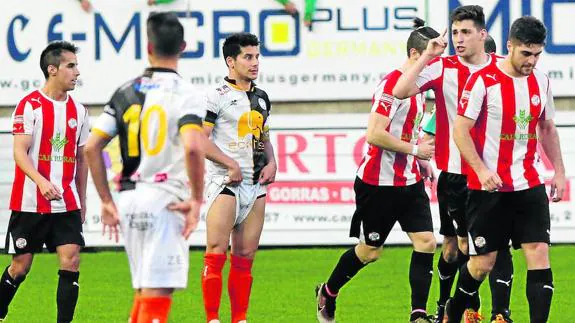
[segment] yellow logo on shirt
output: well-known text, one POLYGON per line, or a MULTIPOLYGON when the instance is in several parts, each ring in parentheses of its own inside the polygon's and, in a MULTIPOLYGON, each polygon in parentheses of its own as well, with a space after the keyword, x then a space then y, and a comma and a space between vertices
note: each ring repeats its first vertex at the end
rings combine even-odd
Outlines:
POLYGON ((242 114, 238 121, 238 139, 240 140, 247 136, 247 135, 251 133, 255 139, 260 140, 263 134, 263 128, 264 118, 262 114, 256 111, 252 110, 242 114))

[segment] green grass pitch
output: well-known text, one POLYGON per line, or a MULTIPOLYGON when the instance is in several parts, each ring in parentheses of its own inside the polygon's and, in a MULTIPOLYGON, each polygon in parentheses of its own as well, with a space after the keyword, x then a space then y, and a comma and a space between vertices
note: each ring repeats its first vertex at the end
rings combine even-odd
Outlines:
MULTIPOLYGON (((319 282, 324 281, 337 261, 344 248, 328 248, 324 249, 268 249, 259 251, 254 267, 254 282, 248 319, 250 323, 269 322, 315 322, 314 286, 319 282)), ((404 247, 392 247, 385 250, 380 260, 361 271, 341 292, 338 302, 337 318, 340 323, 357 322, 408 322, 410 292, 407 275, 411 249, 404 247)), ((132 300, 132 293, 127 259, 124 252, 97 252, 82 254, 80 285, 80 297, 76 312, 75 322, 127 322, 128 315, 132 300)), ((31 272, 12 303, 7 323, 40 323, 56 321, 57 260, 55 255, 41 254, 36 256, 31 272)), ((550 322, 575 322, 575 278, 574 261, 575 245, 552 246, 551 255, 554 272, 555 292, 550 322)), ((205 322, 200 287, 200 274, 202 267, 202 251, 192 249, 189 284, 188 290, 176 292, 169 322, 205 322)), ((515 273, 511 306, 514 320, 519 323, 528 322, 528 309, 525 294, 526 271, 523 257, 519 250, 514 253, 515 273)), ((226 278, 224 278, 224 290, 220 314, 222 322, 230 322, 229 305, 226 288, 226 278)), ((488 284, 484 283, 481 290, 483 313, 487 314, 491 306, 488 284)), ((427 310, 434 312, 438 287, 435 273, 427 310)), ((3 266, 9 263, 9 256, 0 256, 3 266)), ((224 274, 227 278, 228 263, 224 274)))

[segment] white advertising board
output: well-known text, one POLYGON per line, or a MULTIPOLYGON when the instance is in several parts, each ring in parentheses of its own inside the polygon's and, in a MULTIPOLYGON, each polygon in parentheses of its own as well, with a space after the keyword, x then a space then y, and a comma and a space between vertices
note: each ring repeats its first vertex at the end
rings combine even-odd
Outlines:
MULTIPOLYGON (((268 203, 265 226, 261 241, 261 245, 329 245, 354 243, 354 239, 348 237, 349 224, 355 208, 353 186, 356 168, 366 148, 364 134, 368 116, 364 114, 332 114, 328 115, 274 115, 275 129, 272 136, 278 163, 277 182, 269 187, 267 198, 268 203)), ((575 142, 575 113, 559 113, 557 117, 565 164, 567 168, 568 188, 563 202, 551 204, 552 221, 551 242, 575 242, 575 200, 572 192, 575 179, 575 146, 569 143, 575 142)), ((0 119, 0 130, 4 131, 0 136, 0 240, 4 237, 9 217, 8 204, 13 176, 12 144, 8 119, 0 119)), ((93 186, 90 182, 88 192, 87 220, 84 227, 87 246, 100 246, 119 245, 102 236, 99 212, 99 199, 93 186)), ((193 245, 202 245, 205 241, 205 215, 202 211, 202 219, 198 231, 192 234, 189 242, 193 245)), ((428 185, 434 224, 437 230, 439 226, 438 208, 434 185, 428 185)), ((409 243, 407 236, 396 226, 387 241, 388 245, 409 243)), ((107 151, 111 160, 116 160, 108 165, 110 179, 120 166, 116 159, 118 154, 112 149, 107 151)), ((546 179, 553 175, 550 163, 546 158, 542 158, 546 179)))
MULTIPOLYGON (((302 16, 290 17, 275 0, 210 1, 176 0, 173 4, 151 7, 141 0, 93 0, 94 10, 90 13, 83 12, 76 1, 14 0, 3 0, 0 15, 0 59, 3 63, 0 75, 0 105, 15 105, 25 93, 42 85, 43 79, 38 62, 41 51, 49 41, 58 40, 72 41, 79 46, 80 83, 75 91, 75 97, 86 104, 104 104, 118 86, 140 74, 147 64, 145 20, 151 10, 171 10, 177 12, 185 26, 187 47, 179 66, 182 75, 200 87, 211 87, 218 83, 227 72, 221 53, 221 45, 224 38, 232 32, 248 31, 260 36, 262 54, 258 84, 267 91, 273 101, 363 100, 371 98, 372 91, 381 76, 401 66, 406 57, 406 41, 411 29, 413 17, 418 16, 428 20, 429 25, 440 31, 448 25, 448 12, 459 4, 480 4, 485 7, 488 29, 497 42, 500 54, 506 54, 505 44, 511 21, 525 14, 532 14, 542 19, 548 27, 549 37, 539 65, 551 75, 555 96, 575 96, 575 42, 569 29, 559 26, 569 26, 575 9, 575 1, 451 0, 367 0, 359 1, 337 0, 318 0, 312 32, 303 26, 302 16)), ((305 0, 293 0, 301 9, 305 0)))

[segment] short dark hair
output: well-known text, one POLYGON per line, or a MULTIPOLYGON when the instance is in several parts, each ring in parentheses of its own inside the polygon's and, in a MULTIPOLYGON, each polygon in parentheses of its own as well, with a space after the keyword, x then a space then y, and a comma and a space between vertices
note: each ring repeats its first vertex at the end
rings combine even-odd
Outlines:
POLYGON ((67 51, 76 54, 78 50, 76 46, 69 42, 63 41, 56 41, 49 43, 47 47, 43 50, 40 56, 40 67, 46 79, 50 77, 47 69, 49 65, 59 67, 60 63, 61 55, 63 51, 67 51))
POLYGON ((409 57, 411 48, 414 48, 420 55, 426 48, 429 40, 441 36, 438 32, 432 28, 425 25, 425 21, 417 17, 413 19, 414 29, 411 33, 407 41, 407 56, 409 57))
POLYGON ((453 10, 450 17, 451 23, 458 22, 465 20, 472 20, 477 29, 486 29, 485 17, 482 6, 476 5, 466 5, 464 6, 460 6, 453 10))
POLYGON ((497 49, 496 44, 493 38, 489 35, 487 35, 484 44, 484 49, 486 53, 495 53, 497 49))
POLYGON ((160 12, 156 13, 151 13, 147 20, 147 32, 148 42, 152 44, 154 55, 165 57, 170 57, 178 55, 184 42, 184 29, 175 13, 168 12, 160 12))
POLYGON ((252 46, 258 46, 259 42, 258 37, 250 33, 241 32, 243 33, 236 33, 231 35, 225 39, 222 50, 225 61, 229 57, 236 59, 241 52, 241 47, 252 46))
POLYGON ((542 22, 536 18, 532 16, 524 16, 514 21, 510 29, 509 35, 509 39, 513 42, 518 42, 527 45, 535 44, 544 46, 547 34, 546 28, 542 22))

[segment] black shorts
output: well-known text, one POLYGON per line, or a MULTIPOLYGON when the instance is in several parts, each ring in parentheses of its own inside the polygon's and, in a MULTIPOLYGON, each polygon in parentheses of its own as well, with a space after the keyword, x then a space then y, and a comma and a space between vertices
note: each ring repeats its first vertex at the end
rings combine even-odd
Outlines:
POLYGON ((510 239, 513 243, 514 248, 519 249, 522 243, 544 242, 542 243, 550 243, 550 220, 549 203, 544 184, 530 189, 512 192, 495 192, 491 193, 486 191, 470 190, 467 207, 467 217, 468 229, 470 237, 469 246, 470 255, 480 255, 508 247, 510 239))
POLYGON ((437 195, 439 207, 440 219, 440 229, 439 233, 445 236, 451 237, 458 236, 463 238, 467 238, 466 221, 465 223, 466 205, 468 196, 467 179, 465 175, 444 172, 442 171, 438 178, 437 187, 437 195))
POLYGON ((68 244, 75 244, 83 247, 85 244, 82 232, 82 227, 81 214, 80 210, 76 210, 62 213, 39 213, 12 211, 6 236, 5 251, 10 254, 16 254, 37 253, 42 251, 44 243, 50 252, 54 252, 57 246, 68 244))
POLYGON ((354 188, 356 199, 356 209, 353 216, 349 236, 363 239, 367 245, 378 247, 383 245, 395 223, 399 222, 403 232, 416 232, 433 231, 432 219, 430 209, 429 199, 422 180, 412 185, 402 187, 369 185, 356 177, 354 188), (364 237, 359 237, 362 230, 364 237))

